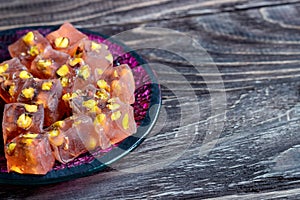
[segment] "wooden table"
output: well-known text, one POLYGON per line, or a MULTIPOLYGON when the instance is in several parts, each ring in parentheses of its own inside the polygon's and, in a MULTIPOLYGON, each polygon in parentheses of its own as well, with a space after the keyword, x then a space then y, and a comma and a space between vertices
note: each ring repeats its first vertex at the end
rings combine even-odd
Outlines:
POLYGON ((46 0, 20 1, 3 1, 0 5, 0 29, 4 30, 12 28, 37 25, 59 25, 66 21, 71 22, 79 28, 84 28, 110 35, 126 33, 125 43, 130 46, 141 47, 138 51, 156 70, 162 87, 163 106, 157 124, 145 142, 132 153, 103 172, 87 177, 62 183, 35 187, 23 187, 3 185, 0 188, 0 198, 57 199, 158 199, 190 198, 243 199, 300 198, 300 139, 299 135, 300 111, 299 91, 300 87, 300 0, 186 0, 182 1, 160 0, 130 0, 120 1, 89 0, 81 1, 46 0))

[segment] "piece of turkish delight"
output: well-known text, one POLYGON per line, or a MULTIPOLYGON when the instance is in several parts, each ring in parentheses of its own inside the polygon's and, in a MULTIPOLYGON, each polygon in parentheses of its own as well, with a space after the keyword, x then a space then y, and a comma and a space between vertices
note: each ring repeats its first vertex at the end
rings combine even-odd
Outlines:
POLYGON ((53 48, 66 53, 71 54, 69 53, 75 51, 73 50, 80 40, 84 38, 87 38, 87 36, 79 31, 75 28, 69 23, 64 23, 59 29, 48 34, 46 37, 49 41, 53 48))
POLYGON ((60 109, 62 104, 61 99, 62 91, 62 87, 60 82, 58 79, 54 79, 44 80, 35 78, 33 79, 28 79, 23 86, 21 92, 17 98, 18 102, 29 103, 42 104, 44 107, 44 115, 45 113, 44 122, 44 126, 49 126, 59 119, 61 119, 64 113, 63 110, 60 109))
POLYGON ((76 57, 84 59, 85 63, 90 67, 92 73, 95 77, 96 79, 100 77, 103 72, 109 67, 113 65, 113 57, 111 53, 108 49, 107 45, 95 42, 87 39, 82 39, 79 43, 77 47, 76 52, 74 53, 76 57))
POLYGON ((6 104, 4 108, 4 114, 2 124, 2 129, 4 142, 5 144, 10 141, 17 136, 28 131, 34 132, 37 133, 41 133, 43 128, 44 114, 44 109, 42 105, 33 105, 21 103, 9 103, 11 104, 6 104))
POLYGON ((97 128, 95 129, 101 130, 101 128, 103 129, 104 133, 110 141, 110 143, 114 144, 119 142, 136 132, 136 124, 134 120, 133 108, 128 104, 124 103, 118 98, 113 98, 109 100, 108 99, 108 104, 106 105, 107 109, 102 109, 102 113, 98 114, 95 119, 95 124, 97 128))
POLYGON ((80 115, 74 115, 62 121, 59 121, 55 123, 47 129, 49 140, 54 150, 54 154, 57 160, 62 163, 66 163, 72 160, 77 157, 81 154, 88 151, 88 150, 92 150, 99 146, 99 137, 97 133, 94 128, 92 119, 88 116, 79 114, 80 115))
POLYGON ((11 56, 19 58, 22 64, 23 64, 28 68, 30 68, 31 63, 34 58, 38 55, 43 52, 46 47, 50 45, 47 39, 42 36, 38 31, 30 31, 25 35, 14 43, 10 45, 9 45, 8 49, 11 56))
POLYGON ((56 72, 60 67, 67 63, 69 56, 68 54, 54 50, 50 46, 45 49, 43 53, 39 54, 32 62, 30 69, 30 71, 35 77, 43 79, 50 79, 55 78, 57 77, 56 72))
POLYGON ((49 143, 47 135, 39 134, 29 132, 18 136, 5 145, 5 156, 7 160, 7 167, 9 172, 16 172, 22 174, 38 174, 42 175, 45 174, 52 169, 53 165, 54 165, 55 159, 52 153, 50 144, 49 143))

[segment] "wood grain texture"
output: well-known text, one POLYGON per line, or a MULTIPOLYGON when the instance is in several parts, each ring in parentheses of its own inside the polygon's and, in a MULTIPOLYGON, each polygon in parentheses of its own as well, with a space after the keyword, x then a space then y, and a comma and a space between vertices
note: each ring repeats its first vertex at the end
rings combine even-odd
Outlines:
MULTIPOLYGON (((100 32, 108 35, 112 35, 134 28, 141 28, 139 33, 128 38, 127 45, 142 45, 148 42, 165 44, 155 35, 142 30, 146 27, 161 27, 179 31, 188 35, 197 40, 213 59, 219 72, 200 73, 185 60, 175 54, 157 49, 144 49, 137 51, 149 62, 169 66, 156 69, 162 85, 163 107, 157 125, 145 142, 135 151, 103 172, 92 176, 63 183, 36 187, 21 187, 4 185, 0 186, 0 198, 59 199, 143 199, 205 198, 222 199, 280 199, 287 198, 300 199, 300 140, 299 136, 300 110, 299 90, 300 72, 300 1, 294 0, 252 0, 190 0, 182 1, 158 0, 140 1, 136 0, 114 1, 95 0, 77 1, 65 1, 35 0, 33 1, 3 1, 0 5, 0 30, 24 26, 61 24, 65 21, 70 21, 78 27, 100 32), (217 95, 226 92, 226 118, 224 127, 219 137, 206 142, 210 124, 219 123, 216 116, 211 116, 211 95, 206 87, 210 84, 216 84, 214 77, 221 75, 225 89, 216 88, 209 91, 217 95), (199 107, 199 113, 193 112, 195 107, 199 107), (179 125, 181 117, 183 125, 179 125)), ((212 62, 201 62, 198 67, 211 68, 212 62)))

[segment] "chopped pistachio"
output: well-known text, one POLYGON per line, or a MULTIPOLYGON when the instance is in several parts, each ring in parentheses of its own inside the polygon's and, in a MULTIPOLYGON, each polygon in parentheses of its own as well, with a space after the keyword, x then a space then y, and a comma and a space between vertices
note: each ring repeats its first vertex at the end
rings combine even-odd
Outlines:
POLYGON ((10 96, 14 96, 15 94, 15 88, 16 88, 15 84, 14 84, 10 86, 8 91, 10 95, 10 96))
POLYGON ((83 59, 81 58, 74 58, 69 61, 70 66, 74 67, 74 66, 83 62, 83 59))
POLYGON ((27 115, 23 113, 24 114, 21 114, 17 120, 17 126, 21 128, 25 129, 29 128, 32 123, 32 119, 27 115))
POLYGON ((61 84, 63 87, 67 87, 69 84, 69 79, 66 77, 61 77, 60 80, 61 84))
POLYGON ((97 81, 97 85, 100 89, 104 89, 108 88, 108 85, 106 81, 102 79, 101 79, 97 81))
POLYGON ((23 172, 22 168, 21 170, 20 167, 14 165, 12 166, 11 166, 9 170, 12 171, 22 174, 23 172))
POLYGON ((106 115, 102 113, 99 114, 95 117, 94 124, 99 124, 104 125, 105 119, 106 119, 106 115))
POLYGON ((91 99, 90 100, 84 101, 82 104, 83 106, 91 110, 92 110, 96 109, 94 108, 97 107, 97 102, 95 100, 91 99))
POLYGON ((9 66, 6 62, 5 64, 0 66, 0 74, 2 74, 2 73, 6 72, 9 67, 9 66))
POLYGON ((56 129, 54 129, 50 131, 49 132, 50 137, 57 137, 60 133, 60 131, 56 129))
POLYGON ((37 105, 33 105, 25 104, 25 106, 24 106, 27 112, 37 112, 38 108, 38 106, 37 105))
POLYGON ((51 88, 53 84, 51 81, 47 81, 49 82, 44 82, 42 85, 42 90, 51 90, 51 88))
POLYGON ((120 105, 116 103, 111 103, 113 104, 107 104, 107 107, 111 110, 115 110, 121 107, 120 106, 120 105))
POLYGON ((101 99, 102 100, 108 100, 110 96, 110 94, 106 91, 102 89, 102 90, 97 91, 94 96, 101 99))
POLYGON ((39 134, 31 133, 25 133, 27 134, 23 135, 24 138, 28 138, 32 139, 37 138, 39 134))
POLYGON ((78 96, 76 93, 71 93, 73 94, 67 93, 63 95, 62 98, 64 101, 67 101, 78 96))
POLYGON ((32 31, 28 32, 25 36, 22 37, 24 38, 22 38, 24 42, 28 45, 32 45, 34 41, 34 35, 32 31))
POLYGON ((83 66, 79 69, 78 74, 80 76, 85 80, 87 80, 90 75, 90 70, 88 65, 85 65, 83 66))
POLYGON ((113 62, 113 58, 112 54, 107 54, 109 55, 105 56, 105 60, 106 58, 111 64, 113 62))
POLYGON ((125 130, 129 128, 129 118, 128 113, 126 113, 123 118, 122 121, 122 125, 125 130))
POLYGON ((64 121, 57 121, 52 125, 55 127, 57 127, 62 128, 64 125, 64 121))
POLYGON ((91 49, 94 51, 99 51, 101 48, 101 44, 94 42, 92 42, 91 45, 91 49))
POLYGON ((121 116, 121 112, 119 111, 117 111, 111 114, 111 120, 116 121, 114 120, 118 120, 121 116))
POLYGON ((40 53, 38 47, 37 46, 33 46, 31 47, 30 48, 28 54, 32 56, 35 56, 39 54, 40 53))
POLYGON ((69 45, 69 39, 66 37, 60 37, 56 38, 54 42, 55 46, 55 47, 60 48, 67 48, 69 45))
POLYGON ((39 61, 38 59, 37 65, 39 70, 43 70, 51 66, 52 65, 52 61, 48 59, 44 60, 45 59, 40 59, 39 61))
POLYGON ((27 88, 26 88, 22 90, 22 94, 25 98, 32 99, 34 96, 35 89, 31 87, 27 88))
POLYGON ((28 72, 24 70, 19 73, 19 77, 22 79, 27 79, 32 77, 32 75, 28 72))
POLYGON ((65 64, 61 66, 56 72, 59 76, 65 76, 69 73, 69 69, 67 65, 65 65, 65 64))
POLYGON ((16 146, 16 143, 14 142, 10 142, 12 143, 9 143, 7 147, 7 151, 8 155, 12 155, 13 152, 16 146))

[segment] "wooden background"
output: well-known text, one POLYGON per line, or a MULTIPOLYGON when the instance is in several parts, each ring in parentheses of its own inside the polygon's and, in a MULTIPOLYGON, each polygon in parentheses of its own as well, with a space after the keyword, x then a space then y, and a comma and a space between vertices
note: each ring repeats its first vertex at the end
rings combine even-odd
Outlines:
MULTIPOLYGON (((0 198, 57 199, 143 199, 172 198, 259 199, 287 198, 300 199, 300 139, 299 135, 300 109, 300 49, 300 1, 294 0, 127 0, 108 1, 102 0, 41 0, 23 1, 12 0, 0 2, 0 30, 18 27, 38 25, 58 25, 68 20, 80 28, 85 28, 108 35, 113 35, 133 28, 158 27, 176 30, 188 35, 199 42, 212 58, 220 73, 198 73, 193 66, 179 56, 162 50, 152 49, 143 49, 138 52, 151 63, 157 63, 166 67, 159 67, 157 71, 162 86, 163 106, 157 125, 147 140, 134 152, 103 172, 95 175, 63 183, 34 187, 0 186, 0 198), (212 116, 211 98, 224 95, 226 93, 226 101, 221 103, 220 108, 226 107, 224 126, 217 137, 210 137, 210 125, 222 125, 222 108, 219 116, 212 116), (209 84, 221 83, 214 81, 219 74, 223 78, 224 88, 207 89, 209 84)), ((133 37, 128 38, 127 44, 142 45, 149 43, 160 42, 162 46, 167 45, 152 33, 143 39, 147 33, 142 30, 133 37)), ((203 67, 213 67, 208 63, 202 63, 203 67)))

